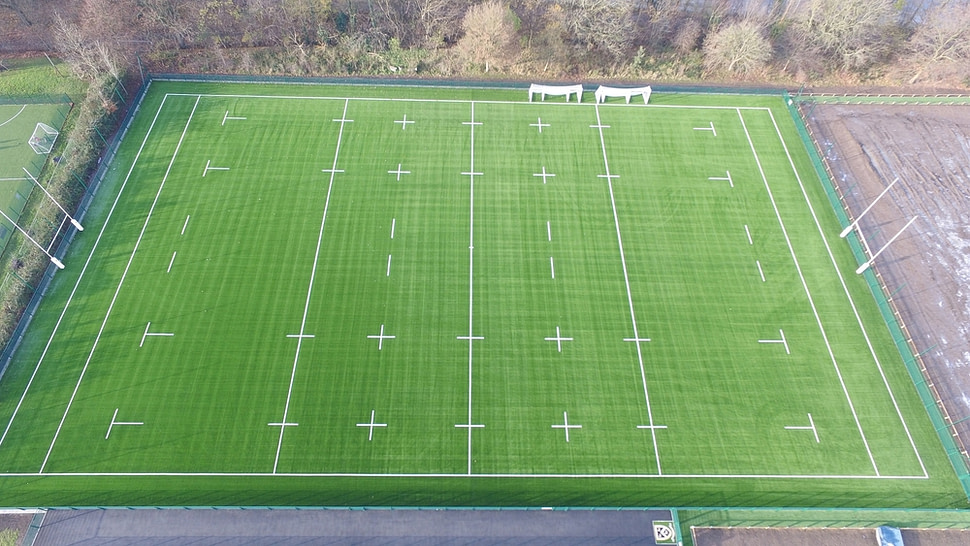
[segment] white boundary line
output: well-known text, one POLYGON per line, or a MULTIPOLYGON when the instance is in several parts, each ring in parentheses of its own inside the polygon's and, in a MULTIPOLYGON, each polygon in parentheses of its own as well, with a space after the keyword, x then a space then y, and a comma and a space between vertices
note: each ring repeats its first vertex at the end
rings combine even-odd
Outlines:
POLYGON ((787 230, 775 200, 758 155, 740 109, 737 112, 769 197, 802 285, 823 339, 825 345, 837 375, 847 402, 849 406, 870 461, 875 473, 880 474, 871 449, 849 393, 836 358, 827 336, 818 311, 802 271, 787 230))
POLYGON ((594 105, 597 121, 596 127, 598 131, 604 160, 605 175, 598 175, 599 178, 603 178, 607 181, 617 238, 619 253, 624 276, 633 332, 633 337, 629 338, 635 343, 643 390, 653 446, 658 475, 663 475, 657 441, 655 424, 652 412, 645 373, 641 344, 641 338, 639 334, 632 295, 626 263, 613 188, 612 179, 619 176, 611 174, 609 167, 602 122, 598 105, 594 105))
POLYGON ((746 223, 744 226, 747 237, 747 238, 749 245, 753 245, 753 242, 749 228, 749 227, 746 223))
POLYGON ((757 269, 758 269, 761 281, 766 282, 765 276, 763 270, 760 260, 756 260, 757 269))
POLYGON ((296 373, 305 332, 306 323, 320 252, 321 245, 334 182, 335 174, 339 172, 336 168, 338 160, 344 126, 347 121, 346 116, 349 103, 349 98, 344 103, 343 113, 339 121, 340 125, 332 167, 329 171, 330 177, 316 245, 315 253, 311 271, 299 333, 297 338, 297 344, 282 418, 280 422, 280 433, 273 466, 273 475, 277 471, 284 434, 287 426, 287 420, 296 373))
POLYGON ((116 208, 153 130, 168 97, 167 94, 161 102, 129 169, 99 233, 70 294, 62 310, 40 357, 5 429, 0 438, 0 446, 3 443, 18 413, 56 335, 91 261, 108 226, 116 208))
POLYGON ((177 253, 177 251, 174 251, 169 264, 166 273, 170 273, 174 263, 177 253))
POLYGON ((585 103, 535 102, 531 103, 527 102, 499 100, 431 99, 409 98, 363 97, 332 97, 285 95, 214 94, 167 93, 166 96, 199 96, 209 98, 281 99, 286 100, 329 100, 340 101, 347 100, 381 102, 447 103, 456 104, 467 104, 474 102, 479 104, 524 105, 571 107, 637 108, 676 109, 713 110, 769 110, 769 107, 692 105, 648 104, 632 104, 628 105, 620 103, 609 104, 585 103))
MULTIPOLYGON (((475 478, 565 478, 586 479, 593 478, 608 479, 681 478, 734 479, 821 479, 844 480, 926 480, 929 476, 917 475, 845 475, 755 474, 617 474, 566 474, 486 473, 470 475, 475 478)), ((76 472, 51 472, 43 476, 78 477, 264 477, 308 477, 383 477, 390 478, 405 477, 428 478, 457 478, 468 479, 469 473, 388 473, 384 474, 368 473, 273 473, 190 472, 76 472)), ((0 477, 37 477, 37 473, 0 473, 0 477)), ((462 429, 468 425, 461 424, 456 426, 462 429)), ((472 425, 472 428, 479 428, 485 425, 472 425)), ((297 426, 293 422, 285 426, 297 426)))
POLYGON ((26 108, 28 104, 24 104, 18 112, 12 117, 2 123, 0 123, 0 127, 1 127, 12 121, 18 117, 26 108))
POLYGON ((43 473, 58 437, 92 359, 113 308, 143 237, 171 170, 202 96, 197 96, 194 104, 158 190, 147 215, 135 244, 110 303, 97 335, 72 393, 38 473, 43 473))
POLYGON ((864 325, 833 254, 812 204, 808 197, 805 187, 775 119, 769 108, 768 113, 776 130, 776 134, 781 142, 807 205, 811 213, 821 239, 825 247, 835 271, 868 347, 902 425, 923 472, 924 476, 928 477, 925 465, 899 407, 899 406, 864 325))
POLYGON ((190 219, 190 215, 187 215, 187 216, 183 225, 180 235, 184 235, 185 232, 190 219))

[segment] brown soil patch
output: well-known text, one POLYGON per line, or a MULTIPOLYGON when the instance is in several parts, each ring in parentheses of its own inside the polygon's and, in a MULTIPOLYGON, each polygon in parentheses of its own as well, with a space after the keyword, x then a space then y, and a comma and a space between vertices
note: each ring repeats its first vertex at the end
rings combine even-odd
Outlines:
POLYGON ((0 514, 0 530, 11 529, 16 530, 18 539, 16 544, 22 544, 26 533, 34 516, 34 513, 21 513, 19 514, 0 514))
POLYGON ((876 261, 876 267, 890 293, 927 368, 928 380, 937 390, 964 446, 970 445, 970 420, 960 421, 970 415, 970 106, 821 105, 805 108, 811 114, 809 122, 854 219, 898 176, 899 181, 860 222, 861 231, 875 253, 915 215, 916 222, 876 261))

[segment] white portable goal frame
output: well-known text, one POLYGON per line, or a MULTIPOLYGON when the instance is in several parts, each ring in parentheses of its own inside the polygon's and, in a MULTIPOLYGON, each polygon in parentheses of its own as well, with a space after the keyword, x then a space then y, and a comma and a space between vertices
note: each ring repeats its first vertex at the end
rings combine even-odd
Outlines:
POLYGON ((43 123, 38 122, 32 135, 29 140, 29 144, 35 153, 39 155, 44 155, 50 153, 59 134, 57 130, 43 123))

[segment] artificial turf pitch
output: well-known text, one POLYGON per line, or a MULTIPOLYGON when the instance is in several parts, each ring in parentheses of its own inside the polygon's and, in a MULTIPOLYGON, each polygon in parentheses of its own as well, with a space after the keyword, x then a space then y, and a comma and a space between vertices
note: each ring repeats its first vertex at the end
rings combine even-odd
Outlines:
POLYGON ((0 488, 10 504, 29 505, 319 505, 655 505, 962 506, 966 501, 868 292, 839 233, 839 227, 778 97, 656 95, 652 105, 527 103, 524 91, 218 85, 156 82, 141 106, 94 207, 0 388, 3 436, 0 442, 0 488))

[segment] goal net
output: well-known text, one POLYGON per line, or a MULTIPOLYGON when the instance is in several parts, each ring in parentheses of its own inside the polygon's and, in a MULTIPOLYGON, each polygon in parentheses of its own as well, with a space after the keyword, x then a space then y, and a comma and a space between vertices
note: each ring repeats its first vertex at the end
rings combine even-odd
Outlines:
POLYGON ((34 131, 29 140, 29 144, 36 154, 44 155, 50 153, 59 134, 57 130, 43 123, 37 123, 34 131))

